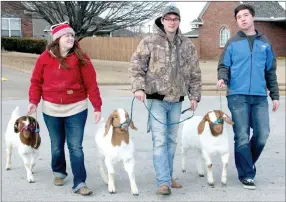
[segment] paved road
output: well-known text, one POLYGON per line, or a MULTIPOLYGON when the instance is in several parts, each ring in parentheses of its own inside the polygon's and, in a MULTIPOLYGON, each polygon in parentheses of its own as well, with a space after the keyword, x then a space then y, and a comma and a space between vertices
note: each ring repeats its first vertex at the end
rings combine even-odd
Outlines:
MULTIPOLYGON (((116 166, 116 179, 117 193, 112 195, 108 193, 107 188, 101 179, 97 167, 97 153, 95 149, 94 136, 96 129, 96 125, 92 119, 92 113, 89 114, 85 132, 84 143, 85 163, 88 177, 87 182, 88 186, 94 191, 94 195, 86 197, 79 196, 72 193, 72 175, 69 162, 67 165, 67 171, 69 174, 64 187, 55 187, 52 183, 53 178, 50 167, 50 144, 47 130, 43 121, 40 107, 37 117, 41 127, 41 131, 42 143, 38 160, 35 169, 35 183, 29 184, 26 180, 25 170, 20 158, 15 149, 12 158, 12 170, 8 171, 4 170, 6 157, 4 140, 2 136, 2 164, 1 197, 3 201, 285 201, 285 97, 281 97, 281 108, 275 113, 270 113, 271 123, 271 135, 263 153, 257 164, 257 176, 256 180, 257 188, 255 191, 244 190, 239 183, 237 179, 233 156, 233 134, 229 132, 229 138, 231 153, 228 171, 228 182, 226 187, 222 187, 219 182, 221 168, 219 156, 213 157, 215 188, 211 188, 207 185, 206 178, 199 178, 196 173, 195 161, 195 157, 191 152, 188 156, 187 172, 182 174, 180 166, 180 146, 181 136, 178 137, 178 145, 174 165, 174 174, 178 181, 183 184, 183 188, 178 190, 173 190, 172 195, 165 197, 155 195, 156 187, 155 177, 152 160, 152 143, 150 134, 146 134, 146 120, 147 114, 143 104, 136 101, 135 103, 134 122, 139 131, 131 131, 136 147, 136 179, 140 194, 136 197, 132 196, 130 192, 128 177, 121 164, 116 166)), ((4 135, 10 115, 15 106, 19 105, 22 113, 26 112, 28 102, 27 97, 27 91, 29 84, 30 75, 3 68, 2 75, 10 79, 2 84, 2 134, 4 135)), ((114 108, 122 107, 130 111, 130 105, 132 97, 129 91, 120 89, 126 89, 126 87, 115 86, 111 87, 102 86, 100 88, 103 99, 103 117, 107 117, 111 113, 114 108)), ((213 96, 203 97, 196 114, 203 115, 210 109, 219 108, 219 97, 213 96)), ((223 111, 229 113, 226 104, 225 98, 223 96, 223 111)), ((185 101, 183 109, 189 104, 185 101)), ((91 105, 89 107, 91 111, 91 105)))

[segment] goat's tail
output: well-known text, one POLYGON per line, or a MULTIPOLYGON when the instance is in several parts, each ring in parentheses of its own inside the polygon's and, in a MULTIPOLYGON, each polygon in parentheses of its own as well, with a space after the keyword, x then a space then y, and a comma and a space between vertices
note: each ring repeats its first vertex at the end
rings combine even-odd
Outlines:
POLYGON ((20 115, 20 113, 19 106, 17 106, 12 113, 11 117, 16 117, 20 115))

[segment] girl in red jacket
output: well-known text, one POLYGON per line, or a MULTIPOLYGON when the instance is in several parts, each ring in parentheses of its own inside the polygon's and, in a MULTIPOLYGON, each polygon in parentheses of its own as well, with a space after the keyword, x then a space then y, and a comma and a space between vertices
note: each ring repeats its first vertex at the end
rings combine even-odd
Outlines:
POLYGON ((55 186, 60 186, 64 185, 64 180, 67 176, 64 145, 66 139, 69 151, 72 171, 74 176, 73 185, 74 192, 83 195, 89 195, 93 192, 85 185, 86 177, 86 172, 84 162, 84 154, 82 148, 84 129, 87 117, 88 102, 87 97, 88 97, 94 109, 94 119, 97 124, 101 117, 101 108, 102 102, 97 84, 95 70, 90 60, 87 55, 83 53, 79 46, 79 42, 75 40, 75 31, 66 23, 62 23, 57 25, 52 26, 53 41, 48 45, 46 50, 40 55, 37 61, 32 75, 29 93, 29 100, 28 113, 30 114, 36 111, 38 104, 42 98, 42 108, 44 120, 48 128, 51 144, 52 161, 51 166, 55 177, 54 182, 55 186))

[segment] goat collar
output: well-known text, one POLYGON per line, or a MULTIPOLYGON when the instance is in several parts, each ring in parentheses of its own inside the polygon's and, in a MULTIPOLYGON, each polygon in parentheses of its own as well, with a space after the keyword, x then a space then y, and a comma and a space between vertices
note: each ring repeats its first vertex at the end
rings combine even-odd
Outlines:
POLYGON ((210 127, 214 128, 216 124, 220 124, 218 123, 224 124, 224 120, 222 119, 218 119, 214 122, 212 122, 212 126, 210 127))
POLYGON ((127 125, 129 127, 131 120, 128 122, 126 121, 122 123, 117 126, 114 126, 114 128, 119 128, 120 129, 123 127, 121 126, 127 125))
POLYGON ((40 132, 39 129, 40 128, 37 128, 34 124, 30 124, 27 126, 23 126, 21 130, 22 133, 24 129, 28 130, 28 129, 33 133, 36 135, 40 132))
POLYGON ((224 120, 222 119, 217 119, 216 121, 211 123, 212 122, 208 121, 211 132, 211 134, 215 137, 216 137, 222 134, 223 130, 223 128, 221 132, 222 133, 217 133, 214 129, 215 125, 220 123, 223 124, 224 124, 224 120))

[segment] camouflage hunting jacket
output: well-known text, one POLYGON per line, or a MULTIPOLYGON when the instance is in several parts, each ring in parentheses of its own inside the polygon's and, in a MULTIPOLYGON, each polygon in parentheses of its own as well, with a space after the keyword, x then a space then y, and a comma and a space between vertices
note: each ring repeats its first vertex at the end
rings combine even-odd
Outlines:
POLYGON ((199 102, 201 98, 201 73, 196 48, 191 40, 181 34, 179 29, 173 42, 169 41, 163 27, 162 26, 160 17, 155 22, 153 29, 153 34, 142 39, 131 58, 131 65, 129 69, 129 74, 131 78, 132 93, 138 90, 144 90, 147 95, 156 93, 160 95, 164 95, 164 100, 171 102, 178 102, 182 96, 188 95, 189 100, 196 100, 199 102))

